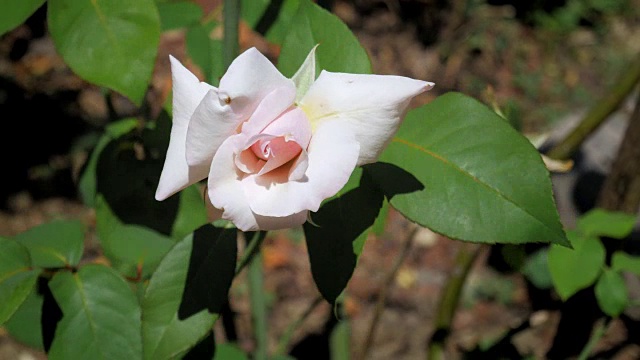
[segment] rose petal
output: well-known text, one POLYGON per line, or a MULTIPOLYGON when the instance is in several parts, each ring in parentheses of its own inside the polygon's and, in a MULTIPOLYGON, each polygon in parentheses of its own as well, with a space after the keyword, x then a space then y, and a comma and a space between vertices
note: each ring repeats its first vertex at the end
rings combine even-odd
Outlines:
POLYGON ((265 96, 274 90, 283 87, 290 87, 295 95, 295 86, 293 81, 283 76, 270 61, 255 48, 251 48, 246 51, 236 58, 229 67, 226 73, 222 78, 220 82, 220 89, 221 93, 227 96, 230 101, 230 105, 236 115, 246 121, 255 110, 265 96))
POLYGON ((267 122, 262 125, 263 128, 291 105, 295 97, 295 86, 291 80, 283 76, 267 58, 254 48, 250 48, 234 60, 221 80, 218 92, 209 92, 196 110, 191 118, 187 134, 186 153, 188 164, 193 166, 210 163, 216 151, 225 139, 236 133, 239 125, 248 119, 254 112, 261 111, 255 116, 261 116, 260 119, 267 122))
POLYGON ((206 177, 209 169, 209 164, 189 167, 185 159, 185 146, 188 126, 190 118, 208 91, 215 91, 214 87, 200 81, 176 59, 170 55, 173 83, 173 121, 169 145, 163 169, 155 196, 157 200, 163 200, 186 187, 206 177))
POLYGON ((198 166, 210 164, 217 149, 229 136, 234 135, 241 121, 235 116, 228 105, 224 101, 219 99, 221 96, 218 91, 211 90, 206 95, 193 114, 189 123, 186 138, 186 160, 189 165, 194 166, 198 166))
POLYGON ((359 152, 359 146, 351 130, 335 120, 321 124, 312 138, 308 149, 308 166, 304 175, 299 181, 288 181, 289 174, 282 175, 276 171, 259 176, 254 174, 246 176, 241 181, 251 208, 254 212, 261 215, 278 217, 300 212, 304 210, 317 211, 322 201, 336 194, 346 183, 356 165, 359 152))
POLYGON ((241 231, 273 230, 293 227, 305 223, 307 216, 307 210, 281 217, 260 216, 254 213, 249 206, 249 201, 244 192, 241 180, 244 175, 234 164, 234 153, 240 151, 238 138, 245 135, 236 135, 221 145, 213 159, 208 181, 208 194, 214 208, 223 209, 222 218, 232 221, 241 231))
POLYGON ((397 130, 400 124, 410 100, 415 96, 434 87, 433 83, 398 76, 334 73, 323 71, 299 104, 309 118, 313 127, 318 127, 323 121, 338 120, 353 132, 360 146, 360 152, 357 165, 362 165, 376 161, 381 152, 397 130))
POLYGON ((281 87, 274 90, 267 95, 258 106, 251 116, 249 120, 244 123, 242 127, 242 132, 250 136, 260 133, 267 126, 292 106, 295 96, 295 88, 287 87, 281 87))

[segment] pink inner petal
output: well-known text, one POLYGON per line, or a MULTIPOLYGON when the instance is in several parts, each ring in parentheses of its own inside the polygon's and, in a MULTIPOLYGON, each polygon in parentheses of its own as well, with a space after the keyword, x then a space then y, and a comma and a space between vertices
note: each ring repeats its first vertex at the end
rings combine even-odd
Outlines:
POLYGON ((256 155, 256 156, 267 159, 267 162, 257 175, 261 175, 280 167, 295 158, 300 153, 302 149, 298 143, 292 140, 288 141, 283 137, 276 137, 269 141, 255 143, 251 148, 256 155))

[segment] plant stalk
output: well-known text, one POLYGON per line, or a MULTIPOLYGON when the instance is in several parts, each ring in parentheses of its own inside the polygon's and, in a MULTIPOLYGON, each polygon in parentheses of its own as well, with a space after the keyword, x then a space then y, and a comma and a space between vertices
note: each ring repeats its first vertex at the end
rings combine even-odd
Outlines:
POLYGON ((264 285, 262 259, 260 252, 256 252, 248 266, 248 278, 253 328, 256 344, 253 359, 258 360, 267 360, 268 356, 268 343, 267 312, 267 306, 264 291, 264 285))
POLYGON ((578 126, 574 129, 563 139, 550 150, 547 155, 554 159, 561 160, 565 160, 570 158, 588 136, 596 130, 601 123, 612 114, 633 90, 635 86, 640 80, 640 56, 618 80, 608 94, 595 104, 578 126))
POLYGON ((457 308, 465 281, 475 260, 481 252, 484 247, 477 244, 470 244, 464 243, 460 249, 456 257, 454 266, 451 276, 442 292, 439 303, 435 323, 435 327, 434 332, 428 344, 427 349, 428 359, 433 360, 445 359, 445 343, 450 333, 454 315, 457 308))
POLYGON ((223 10, 223 14, 224 18, 223 23, 224 32, 223 43, 223 57, 224 66, 225 70, 239 54, 239 24, 241 9, 241 0, 225 0, 223 10))

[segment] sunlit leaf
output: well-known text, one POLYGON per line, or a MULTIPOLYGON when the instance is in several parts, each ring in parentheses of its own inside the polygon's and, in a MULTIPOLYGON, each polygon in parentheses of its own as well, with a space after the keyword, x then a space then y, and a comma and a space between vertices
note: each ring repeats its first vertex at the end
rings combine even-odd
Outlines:
POLYGON ((452 238, 481 243, 508 243, 549 242, 568 245, 554 202, 549 175, 537 151, 528 140, 492 111, 472 98, 456 93, 449 93, 420 108, 410 111, 396 136, 382 155, 380 160, 392 163, 413 174, 424 186, 424 190, 396 196, 391 201, 391 205, 412 221, 452 238))
POLYGON ((616 317, 622 313, 628 304, 629 298, 627 288, 623 278, 618 272, 612 270, 606 269, 602 274, 595 286, 595 292, 596 298, 601 309, 609 316, 616 317))
POLYGON ((37 10, 46 0, 3 0, 2 7, 0 10, 0 35, 2 35, 10 30, 11 30, 27 20, 27 18, 37 10))
POLYGON ((320 44, 317 49, 317 72, 321 69, 335 72, 358 73, 371 73, 370 61, 366 52, 355 36, 340 19, 308 0, 301 0, 299 8, 292 21, 283 44, 278 63, 278 67, 283 74, 290 77, 295 73, 313 47, 320 44))
POLYGON ((54 268, 78 265, 82 255, 84 239, 84 225, 78 221, 74 220, 66 221, 57 220, 37 226, 15 236, 14 239, 26 247, 31 255, 32 265, 47 268, 54 268))
POLYGON ((218 316, 203 310, 183 320, 179 320, 177 315, 184 291, 190 257, 193 249, 193 237, 190 235, 173 247, 169 253, 165 256, 149 281, 142 304, 142 311, 143 319, 142 326, 144 358, 156 360, 173 358, 185 352, 203 338, 211 328, 218 316))
POLYGON ((581 231, 588 236, 603 236, 620 239, 624 238, 630 234, 636 222, 636 217, 635 215, 618 212, 613 212, 602 209, 594 209, 579 218, 577 222, 577 229, 581 231))
POLYGON ((148 87, 155 61, 160 34, 160 20, 154 0, 138 0, 134 1, 122 0, 98 1, 76 0, 48 0, 48 27, 57 50, 72 70, 81 77, 93 83, 111 88, 123 94, 137 104, 141 103, 148 87))
POLYGON ((48 355, 50 359, 84 359, 89 353, 93 358, 110 359, 138 359, 142 357, 141 322, 140 307, 135 296, 125 281, 114 271, 107 267, 98 265, 87 265, 75 273, 67 272, 60 272, 49 282, 49 286, 64 315, 57 327, 55 337, 48 355))
POLYGON ((605 262, 605 249, 600 240, 595 237, 586 237, 575 231, 568 231, 567 235, 573 247, 573 249, 556 245, 552 245, 549 250, 548 257, 548 263, 552 280, 556 290, 562 299, 566 300, 578 291, 592 285, 597 279, 605 262))

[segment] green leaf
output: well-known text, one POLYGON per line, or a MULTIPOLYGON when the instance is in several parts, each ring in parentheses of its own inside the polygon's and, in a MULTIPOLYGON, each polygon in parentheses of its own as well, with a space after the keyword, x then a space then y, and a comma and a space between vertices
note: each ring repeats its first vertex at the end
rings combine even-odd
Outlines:
POLYGON ((58 324, 53 342, 48 355, 50 359, 83 359, 89 354, 94 358, 105 359, 138 359, 142 357, 141 322, 140 307, 135 296, 125 281, 112 269, 99 265, 87 265, 75 273, 60 272, 49 282, 49 286, 64 315, 58 324))
POLYGON ((475 100, 458 93, 450 93, 441 96, 431 103, 409 112, 397 135, 382 155, 380 160, 395 164, 413 174, 425 187, 421 191, 395 196, 391 201, 391 205, 412 221, 452 238, 479 243, 508 243, 549 242, 568 245, 554 202, 549 174, 537 151, 526 138, 517 132, 495 113, 475 100))
MULTIPOLYGON (((265 36, 268 41, 277 44, 282 44, 288 35, 289 35, 290 27, 296 17, 301 1, 307 1, 305 0, 284 0, 278 10, 276 19, 271 23, 256 24, 255 30, 260 33, 266 33, 265 36)), ((277 4, 279 1, 271 1, 271 4, 277 4)))
POLYGON ((0 36, 13 29, 27 20, 46 0, 4 0, 0 10, 0 36))
POLYGON ((206 335, 218 317, 205 310, 199 312, 183 320, 179 320, 177 313, 183 295, 189 262, 193 247, 193 236, 190 235, 173 247, 160 264, 149 281, 142 304, 142 326, 144 358, 157 360, 173 358, 187 351, 206 335))
POLYGON ((15 236, 14 239, 23 245, 29 250, 33 266, 47 268, 70 267, 77 266, 82 256, 84 239, 84 225, 78 221, 74 220, 66 221, 57 220, 37 226, 15 236))
POLYGON ((41 321, 43 301, 43 296, 39 294, 36 286, 30 293, 8 321, 3 325, 12 337, 22 343, 36 349, 43 350, 42 330, 41 321))
POLYGON ((241 16, 244 21, 252 28, 256 26, 263 15, 265 11, 270 4, 271 0, 241 0, 241 16))
POLYGON ((174 2, 158 3, 157 5, 160 18, 161 30, 164 31, 175 29, 184 28, 198 23, 203 15, 202 8, 193 2, 182 1, 180 2, 174 2))
POLYGON ((340 19, 308 0, 302 0, 291 24, 288 30, 288 34, 284 41, 278 63, 278 67, 285 76, 291 77, 299 68, 313 47, 320 44, 317 49, 317 73, 322 69, 335 72, 358 73, 371 73, 371 65, 367 54, 354 35, 340 19))
POLYGON ((203 197, 200 192, 200 187, 196 185, 193 185, 181 191, 180 196, 180 201, 178 211, 175 222, 174 222, 171 236, 175 239, 182 239, 195 230, 208 222, 205 204, 204 203, 203 197))
POLYGON ((552 287, 553 283, 548 264, 548 249, 542 249, 532 254, 531 254, 525 262, 523 267, 522 272, 533 285, 540 289, 547 289, 552 287))
POLYGON ((228 294, 232 281, 235 276, 237 253, 237 230, 233 228, 220 228, 210 225, 206 225, 193 232, 193 248, 189 263, 184 294, 178 312, 179 319, 184 319, 205 309, 212 313, 220 313, 221 309, 228 301, 228 294))
POLYGON ((629 299, 626 285, 621 275, 617 272, 612 270, 606 269, 602 274, 595 286, 595 293, 597 301, 601 309, 609 316, 616 317, 622 313, 629 303, 629 299))
POLYGON ((602 209, 593 209, 578 219, 577 224, 577 229, 582 232, 587 236, 604 236, 618 239, 622 239, 629 235, 632 231, 636 221, 636 216, 620 212, 613 212, 602 209))
POLYGON ((78 185, 79 191, 84 203, 88 206, 93 207, 95 206, 96 187, 96 169, 99 157, 102 151, 109 142, 133 130, 138 123, 138 120, 133 118, 126 118, 110 124, 105 128, 105 132, 101 137, 93 150, 79 181, 78 185))
POLYGON ((124 224, 115 216, 102 196, 98 196, 96 205, 97 231, 105 256, 110 259, 114 267, 127 276, 134 277, 140 275, 144 278, 150 275, 163 257, 175 243, 172 239, 146 227, 124 224))
POLYGON ((26 247, 13 240, 0 238, 0 325, 4 324, 15 312, 21 305, 32 291, 36 283, 40 270, 31 268, 31 261, 29 253, 26 247))
MULTIPOLYGON (((311 218, 312 222, 306 222, 303 226, 305 234, 313 278, 322 296, 328 301, 333 303, 344 289, 352 275, 357 262, 358 255, 354 249, 354 243, 367 234, 366 230, 374 223, 385 197, 368 176, 363 175, 360 180, 360 186, 346 192, 324 204, 311 218)), ((363 243, 363 239, 358 242, 363 243)))
POLYGON ((186 35, 186 43, 187 51, 194 63, 200 67, 205 77, 205 81, 215 86, 219 84, 220 79, 224 73, 222 41, 219 39, 212 39, 210 36, 211 31, 218 24, 214 23, 196 25, 189 28, 186 35))
POLYGON ((81 77, 93 83, 113 89, 126 96, 138 105, 143 101, 154 67, 160 35, 160 20, 154 0, 138 0, 134 1, 122 0, 99 1, 75 0, 48 0, 48 27, 57 50, 72 70, 81 77))
POLYGON ((611 264, 614 271, 628 271, 635 274, 640 276, 640 257, 636 256, 632 256, 624 252, 620 251, 613 252, 611 264))
POLYGON ((214 360, 247 360, 248 358, 246 354, 235 344, 223 343, 223 344, 217 344, 215 353, 214 360))
POLYGON ((556 290, 562 299, 566 300, 578 291, 592 285, 598 277, 605 263, 605 248, 597 237, 586 237, 575 231, 570 231, 566 233, 574 249, 553 245, 549 248, 548 259, 549 270, 556 290))

